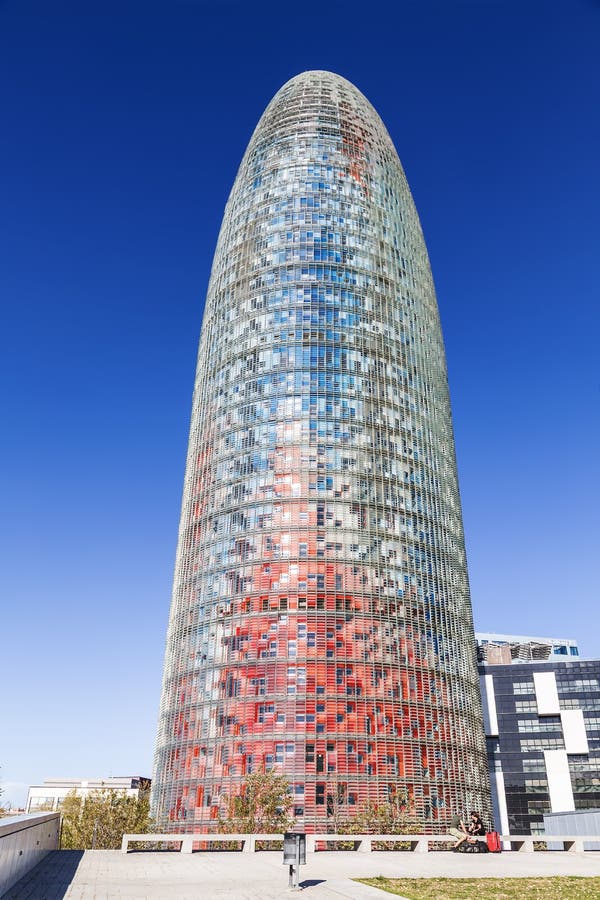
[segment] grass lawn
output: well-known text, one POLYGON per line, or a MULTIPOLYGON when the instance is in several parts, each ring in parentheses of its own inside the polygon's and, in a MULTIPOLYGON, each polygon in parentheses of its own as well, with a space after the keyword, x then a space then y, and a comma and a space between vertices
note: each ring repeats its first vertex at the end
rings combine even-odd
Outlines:
POLYGON ((598 900, 600 896, 600 877, 564 877, 560 876, 533 878, 388 878, 380 876, 373 878, 355 880, 393 894, 398 895, 414 900, 598 900))

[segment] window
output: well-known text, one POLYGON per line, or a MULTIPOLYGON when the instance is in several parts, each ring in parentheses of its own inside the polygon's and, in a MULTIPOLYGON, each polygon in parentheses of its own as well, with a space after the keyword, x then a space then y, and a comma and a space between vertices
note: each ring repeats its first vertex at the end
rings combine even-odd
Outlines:
POLYGON ((518 682, 513 682, 513 693, 516 695, 522 695, 533 694, 535 693, 533 681, 522 681, 518 682))
POLYGON ((568 680, 557 677, 557 683, 559 695, 566 692, 581 692, 596 691, 600 690, 598 679, 594 678, 568 680))
POLYGON ((600 777, 589 776, 584 778, 580 777, 575 777, 573 780, 573 792, 578 794, 585 793, 596 793, 600 794, 600 777))
POLYGON ((29 804, 28 812, 51 811, 54 809, 54 797, 32 797, 29 804))
POLYGON ((564 742, 562 738, 542 738, 521 740, 520 743, 521 752, 526 753, 542 750, 559 749, 564 749, 564 742))
POLYGON ((545 779, 529 779, 525 781, 525 791, 528 793, 548 793, 548 781, 545 779))
POLYGON ((534 700, 516 700, 515 703, 515 709, 517 713, 522 712, 520 713, 527 712, 537 713, 537 702, 534 700))
POLYGON ((548 716, 541 719, 518 719, 517 724, 519 732, 553 732, 562 733, 562 727, 560 717, 554 717, 548 716))
POLYGON ((539 772, 546 773, 545 762, 543 758, 530 758, 528 759, 523 759, 523 771, 526 773, 530 773, 539 772))

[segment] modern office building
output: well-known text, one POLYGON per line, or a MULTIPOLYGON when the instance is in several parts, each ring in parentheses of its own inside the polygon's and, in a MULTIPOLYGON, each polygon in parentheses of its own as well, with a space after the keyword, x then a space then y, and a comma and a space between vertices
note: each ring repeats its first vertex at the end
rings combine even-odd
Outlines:
POLYGON ((69 793, 75 791, 80 796, 87 796, 90 792, 110 790, 127 796, 138 797, 141 791, 149 791, 151 784, 150 778, 139 776, 109 776, 105 778, 86 779, 68 778, 48 778, 40 785, 34 785, 29 787, 26 809, 27 813, 58 810, 69 793))
POLYGON ((503 833, 534 834, 544 832, 544 815, 600 808, 600 660, 572 660, 560 662, 551 656, 547 661, 516 662, 500 665, 481 664, 480 671, 494 815, 497 828, 503 833))
POLYGON ((274 767, 287 775, 293 795, 296 826, 313 832, 352 816, 366 803, 398 799, 429 831, 443 830, 454 810, 475 807, 489 814, 489 786, 444 350, 429 261, 416 209, 393 143, 375 109, 353 85, 335 74, 317 71, 300 74, 282 87, 262 116, 243 159, 225 211, 207 295, 197 369, 155 761, 152 809, 164 828, 215 827, 226 797, 241 791, 246 775, 274 767))
POLYGON ((498 665, 525 662, 554 660, 563 661, 568 658, 579 657, 578 642, 572 639, 538 637, 477 632, 475 636, 477 645, 478 662, 498 665))

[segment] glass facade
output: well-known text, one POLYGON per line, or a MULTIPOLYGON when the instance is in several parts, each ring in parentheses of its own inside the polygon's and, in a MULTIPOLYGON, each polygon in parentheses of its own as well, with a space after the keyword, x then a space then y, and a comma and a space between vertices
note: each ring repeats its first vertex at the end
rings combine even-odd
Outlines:
POLYGON ((214 827, 225 797, 239 791, 245 776, 266 767, 283 771, 290 781, 297 825, 313 832, 352 816, 365 803, 400 798, 428 830, 442 830, 455 808, 476 807, 489 814, 489 787, 444 351, 427 251, 407 181, 389 135, 373 107, 352 84, 328 72, 306 72, 284 85, 264 112, 244 156, 225 211, 208 290, 198 360, 153 781, 153 810, 164 827, 214 827))
POLYGON ((560 660, 566 657, 579 657, 579 650, 576 641, 571 639, 550 638, 490 633, 475 633, 478 661, 492 665, 498 665, 508 663, 543 661, 554 659, 560 660))

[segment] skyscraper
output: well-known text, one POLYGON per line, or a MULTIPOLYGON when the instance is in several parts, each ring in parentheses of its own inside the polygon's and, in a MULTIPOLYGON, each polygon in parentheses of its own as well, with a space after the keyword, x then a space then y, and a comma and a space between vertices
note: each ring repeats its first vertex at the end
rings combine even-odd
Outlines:
POLYGON ((273 98, 254 132, 227 203, 209 284, 199 351, 153 781, 154 809, 160 821, 189 829, 215 822, 225 797, 238 792, 246 774, 273 767, 286 773, 293 791, 293 813, 299 826, 316 831, 356 813, 364 803, 399 798, 426 828, 443 828, 451 813, 466 806, 489 811, 489 788, 443 341, 426 248, 406 178, 389 135, 373 107, 351 83, 329 72, 311 71, 291 79, 273 98))

